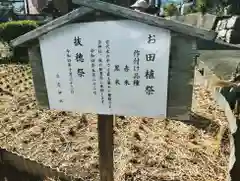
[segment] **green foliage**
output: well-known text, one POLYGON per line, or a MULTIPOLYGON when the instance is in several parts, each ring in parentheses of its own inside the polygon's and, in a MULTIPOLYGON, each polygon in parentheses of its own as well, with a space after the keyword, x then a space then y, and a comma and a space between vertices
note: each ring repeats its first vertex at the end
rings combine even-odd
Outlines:
POLYGON ((188 7, 186 14, 195 13, 199 11, 194 7, 190 7, 189 9, 188 7))
POLYGON ((198 12, 202 12, 203 14, 207 12, 207 10, 213 7, 213 3, 215 2, 208 0, 197 0, 196 3, 196 8, 198 12))
MULTIPOLYGON (((12 21, 0 24, 0 41, 3 42, 9 43, 12 40, 34 29, 39 26, 39 23, 35 21, 25 20, 23 21, 12 21)), ((18 47, 11 50, 13 53, 11 57, 5 58, 5 61, 23 63, 27 63, 28 61, 28 55, 27 48, 23 47, 18 47)))
POLYGON ((165 15, 168 16, 173 16, 178 14, 178 9, 175 4, 171 3, 172 4, 169 4, 164 7, 165 15))
POLYGON ((35 21, 25 20, 23 21, 12 21, 0 24, 0 40, 4 42, 10 42, 11 40, 16 38, 38 27, 38 23, 35 21))

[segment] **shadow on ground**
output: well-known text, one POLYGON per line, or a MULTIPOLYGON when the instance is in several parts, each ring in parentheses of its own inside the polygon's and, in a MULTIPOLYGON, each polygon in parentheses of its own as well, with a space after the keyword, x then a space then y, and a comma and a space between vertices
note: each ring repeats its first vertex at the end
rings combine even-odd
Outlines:
POLYGON ((44 180, 37 177, 32 176, 26 173, 20 172, 18 171, 14 168, 10 166, 2 164, 0 164, 0 181, 42 181, 44 180))
POLYGON ((212 120, 202 116, 195 113, 191 113, 190 120, 184 120, 180 122, 184 122, 182 123, 193 126, 198 129, 201 129, 211 133, 215 133, 220 127, 221 126, 212 120))

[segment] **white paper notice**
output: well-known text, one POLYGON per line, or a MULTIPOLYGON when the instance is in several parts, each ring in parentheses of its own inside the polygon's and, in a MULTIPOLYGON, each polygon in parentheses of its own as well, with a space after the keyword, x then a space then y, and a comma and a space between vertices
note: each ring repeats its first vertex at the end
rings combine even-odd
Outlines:
POLYGON ((50 109, 81 112, 86 113, 113 114, 132 116, 161 117, 166 117, 167 103, 168 79, 168 75, 170 44, 171 38, 170 31, 129 20, 122 20, 118 21, 94 22, 89 23, 71 24, 58 29, 54 30, 40 38, 40 45, 44 71, 49 101, 50 109))

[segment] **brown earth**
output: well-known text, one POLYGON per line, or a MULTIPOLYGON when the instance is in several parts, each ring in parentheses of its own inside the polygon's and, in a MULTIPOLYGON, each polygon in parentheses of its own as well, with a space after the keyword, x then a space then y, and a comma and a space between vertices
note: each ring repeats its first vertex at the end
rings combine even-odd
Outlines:
MULTIPOLYGON (((227 177, 229 150, 229 141, 225 133, 222 140, 222 128, 228 124, 223 112, 216 105, 210 93, 202 88, 196 85, 194 92, 194 96, 198 104, 190 124, 188 124, 173 120, 166 120, 132 117, 128 117, 124 120, 117 119, 115 123, 114 132, 115 139, 114 147, 115 171, 114 176, 116 181, 158 181, 225 181, 227 177)), ((31 75, 31 70, 28 66, 12 65, 1 65, 0 72, 0 147, 13 151, 42 163, 78 176, 86 180, 99 180, 98 159, 98 147, 96 118, 96 114, 83 114, 45 110, 38 108, 35 100, 31 75)))

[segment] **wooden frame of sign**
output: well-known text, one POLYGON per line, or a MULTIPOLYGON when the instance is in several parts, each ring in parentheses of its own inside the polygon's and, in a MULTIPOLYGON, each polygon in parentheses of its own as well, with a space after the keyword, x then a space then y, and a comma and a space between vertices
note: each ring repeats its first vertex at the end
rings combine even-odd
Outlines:
MULTIPOLYGON (((171 20, 168 20, 143 13, 134 11, 129 9, 108 3, 90 0, 79 1, 75 0, 74 2, 89 7, 82 7, 75 10, 44 25, 16 39, 11 42, 13 46, 25 45, 30 42, 36 41, 40 37, 45 34, 68 23, 73 22, 77 19, 81 22, 84 21, 91 21, 87 15, 94 12, 94 9, 122 17, 158 27, 165 28, 171 30, 171 44, 169 68, 168 94, 167 111, 167 117, 174 119, 185 120, 189 118, 189 113, 192 103, 192 82, 194 74, 194 69, 195 63, 193 60, 197 53, 196 46, 196 38, 200 38, 208 40, 214 40, 216 36, 215 32, 202 29, 171 20)), ((45 85, 45 81, 41 58, 41 53, 39 49, 39 43, 35 42, 34 46, 29 46, 29 51, 30 59, 32 63, 34 84, 37 100, 42 107, 49 108, 49 104, 47 90, 45 85)), ((104 20, 98 18, 98 21, 104 20)))
MULTIPOLYGON (((93 0, 74 0, 73 2, 83 6, 36 29, 17 38, 11 42, 12 46, 29 46, 29 58, 31 62, 34 85, 37 100, 39 105, 45 108, 49 108, 49 99, 44 72, 41 52, 38 38, 49 32, 66 24, 74 22, 93 21, 92 17, 88 16, 89 14, 93 15, 96 10, 101 12, 100 16, 98 15, 95 21, 104 21, 117 18, 124 19, 128 19, 132 20, 153 26, 170 30, 171 32, 171 40, 170 57, 168 73, 167 111, 167 117, 180 120, 185 120, 189 119, 192 103, 193 82, 194 76, 194 69, 195 65, 194 58, 197 53, 196 46, 196 39, 198 38, 215 41, 216 34, 215 32, 195 27, 175 21, 169 20, 143 13, 134 11, 130 9, 111 4, 104 2, 93 0)), ((99 144, 100 171, 101 181, 113 181, 113 123, 114 115, 99 115, 98 118, 99 144)))

